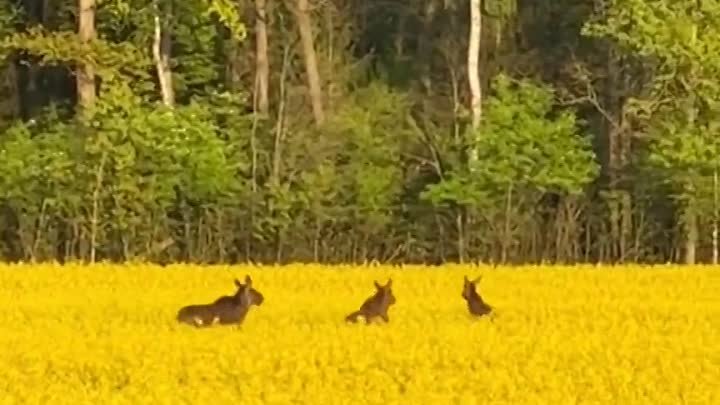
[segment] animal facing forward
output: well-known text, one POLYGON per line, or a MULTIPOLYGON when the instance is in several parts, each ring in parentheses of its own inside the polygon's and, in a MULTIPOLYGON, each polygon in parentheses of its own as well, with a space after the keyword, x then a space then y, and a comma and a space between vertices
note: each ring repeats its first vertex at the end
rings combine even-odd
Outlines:
POLYGON ((383 286, 376 281, 373 282, 376 289, 375 294, 365 300, 361 306, 360 309, 348 315, 345 319, 348 322, 356 323, 359 316, 362 316, 367 324, 371 323, 374 318, 382 318, 386 323, 389 322, 388 310, 390 306, 396 303, 396 299, 392 291, 392 279, 388 279, 387 283, 383 286))
POLYGON ((252 305, 260 306, 263 302, 264 298, 262 294, 253 288, 250 276, 246 275, 244 285, 237 279, 233 280, 238 289, 235 294, 231 296, 223 296, 209 304, 191 305, 183 307, 178 311, 177 318, 179 322, 188 324, 198 327, 206 327, 217 323, 221 325, 240 324, 244 321, 249 310, 252 305))
POLYGON ((472 281, 470 281, 465 275, 464 280, 464 284, 462 293, 462 297, 466 300, 469 311, 471 315, 479 317, 486 315, 490 315, 492 311, 492 307, 485 302, 477 291, 476 288, 477 283, 481 280, 482 276, 479 277, 472 281))

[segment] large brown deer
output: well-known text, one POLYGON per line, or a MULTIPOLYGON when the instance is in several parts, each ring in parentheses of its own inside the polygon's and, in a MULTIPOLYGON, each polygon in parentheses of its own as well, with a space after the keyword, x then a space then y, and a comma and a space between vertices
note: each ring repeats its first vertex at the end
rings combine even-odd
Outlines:
POLYGON ((464 282, 462 294, 462 297, 466 300, 468 309, 471 315, 479 317, 486 315, 490 315, 493 309, 492 307, 485 302, 477 291, 476 286, 482 278, 482 276, 480 276, 471 282, 466 275, 464 277, 464 282))
POLYGON ((367 324, 371 323, 374 318, 380 318, 387 322, 389 322, 388 310, 390 306, 396 303, 396 299, 392 291, 392 279, 388 279, 387 283, 383 286, 376 281, 373 282, 376 289, 376 293, 366 299, 361 306, 360 309, 346 316, 345 320, 348 322, 356 323, 358 317, 362 316, 367 324))
POLYGON ((177 321, 198 327, 206 327, 217 323, 221 325, 240 324, 244 321, 251 306, 253 305, 260 306, 264 301, 264 296, 252 286, 252 280, 248 274, 245 278, 245 285, 236 279, 234 280, 237 290, 235 294, 231 296, 223 296, 208 304, 189 305, 182 308, 178 311, 177 317, 177 321))

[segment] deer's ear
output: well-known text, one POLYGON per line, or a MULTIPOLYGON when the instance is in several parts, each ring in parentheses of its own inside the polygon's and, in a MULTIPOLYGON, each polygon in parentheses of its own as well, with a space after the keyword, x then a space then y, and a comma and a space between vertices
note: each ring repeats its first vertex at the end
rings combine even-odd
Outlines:
POLYGON ((377 280, 374 280, 374 285, 378 290, 382 289, 382 287, 378 282, 377 280))
POLYGON ((242 287, 242 285, 238 279, 237 278, 234 280, 234 284, 238 287, 242 287))
POLYGON ((245 283, 247 286, 251 286, 252 284, 252 280, 249 275, 246 275, 245 279, 245 283))
POLYGON ((470 282, 468 278, 467 275, 464 275, 464 283, 469 284, 467 283, 471 283, 470 282))
POLYGON ((481 282, 482 276, 481 274, 479 277, 477 277, 474 281, 473 279, 473 284, 477 284, 480 280, 481 282))
POLYGON ((392 286, 392 282, 393 282, 391 278, 388 278, 388 280, 386 284, 386 288, 390 288, 392 286))

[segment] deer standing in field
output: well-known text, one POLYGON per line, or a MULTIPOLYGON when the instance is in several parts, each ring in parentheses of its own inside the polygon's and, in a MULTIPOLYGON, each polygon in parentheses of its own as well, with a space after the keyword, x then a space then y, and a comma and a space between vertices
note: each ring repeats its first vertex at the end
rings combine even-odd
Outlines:
POLYGON ((252 305, 260 306, 264 300, 264 296, 252 287, 252 280, 249 275, 246 275, 244 285, 237 279, 234 280, 237 290, 235 294, 231 296, 223 296, 209 304, 189 305, 182 308, 178 311, 177 317, 177 321, 198 327, 206 327, 217 323, 221 325, 240 324, 244 321, 249 310, 252 305))
POLYGON ((345 320, 348 322, 356 323, 359 316, 362 316, 367 324, 371 323, 373 319, 378 317, 383 319, 386 323, 389 322, 388 310, 390 306, 396 303, 396 299, 392 291, 392 279, 388 279, 386 285, 381 285, 376 281, 373 282, 376 289, 376 293, 366 299, 361 306, 360 309, 346 316, 345 320))
POLYGON ((468 309, 471 315, 479 317, 486 315, 490 315, 492 311, 492 307, 485 302, 477 291, 476 288, 477 283, 483 278, 480 276, 471 282, 466 275, 464 278, 464 284, 462 293, 462 297, 466 300, 468 309))

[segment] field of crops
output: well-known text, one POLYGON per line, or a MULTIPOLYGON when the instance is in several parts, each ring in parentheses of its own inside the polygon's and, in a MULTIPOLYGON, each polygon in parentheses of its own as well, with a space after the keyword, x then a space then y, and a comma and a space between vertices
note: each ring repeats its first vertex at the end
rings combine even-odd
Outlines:
POLYGON ((403 405, 580 404, 706 405, 720 404, 720 268, 511 268, 446 267, 366 268, 306 266, 271 267, 111 266, 0 266, 0 404, 102 405, 125 404, 261 405, 282 404, 336 405, 391 404, 403 405), (248 273, 265 299, 260 307, 252 307, 243 325, 196 328, 178 323, 174 317, 182 305, 211 302, 220 295, 235 293, 234 278, 242 280, 248 273), (374 292, 373 279, 383 283, 391 276, 397 302, 389 309, 390 323, 346 324, 343 319, 374 292), (461 295, 464 276, 484 275, 478 289, 495 310, 494 318, 471 319, 461 295))

